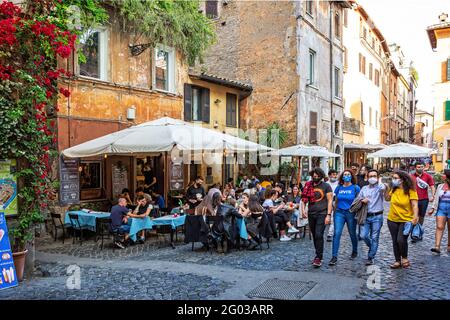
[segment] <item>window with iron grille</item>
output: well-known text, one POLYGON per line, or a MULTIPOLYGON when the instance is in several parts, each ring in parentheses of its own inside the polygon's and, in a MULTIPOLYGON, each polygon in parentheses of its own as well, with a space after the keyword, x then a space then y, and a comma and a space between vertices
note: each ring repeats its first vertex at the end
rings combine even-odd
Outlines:
POLYGON ((218 18, 218 1, 216 0, 214 1, 205 1, 205 15, 209 18, 213 19, 218 18))

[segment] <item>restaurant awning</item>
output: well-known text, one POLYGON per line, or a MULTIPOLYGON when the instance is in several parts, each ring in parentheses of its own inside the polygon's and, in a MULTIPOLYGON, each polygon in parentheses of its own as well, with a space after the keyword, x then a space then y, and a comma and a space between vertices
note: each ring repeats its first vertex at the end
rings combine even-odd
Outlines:
POLYGON ((324 147, 318 146, 297 145, 272 151, 269 153, 273 155, 286 156, 309 157, 341 157, 337 154, 329 151, 324 147))
POLYGON ((373 153, 369 154, 368 157, 373 158, 413 158, 428 157, 433 151, 432 149, 416 145, 405 143, 399 143, 397 144, 390 145, 383 149, 373 153))
POLYGON ((166 117, 156 120, 144 123, 116 132, 98 138, 64 150, 62 154, 67 157, 72 158, 77 158, 88 157, 105 154, 136 154, 171 151, 175 146, 179 150, 191 151, 214 150, 224 150, 236 152, 246 152, 267 151, 272 149, 262 145, 227 134, 209 129, 176 119, 166 117))

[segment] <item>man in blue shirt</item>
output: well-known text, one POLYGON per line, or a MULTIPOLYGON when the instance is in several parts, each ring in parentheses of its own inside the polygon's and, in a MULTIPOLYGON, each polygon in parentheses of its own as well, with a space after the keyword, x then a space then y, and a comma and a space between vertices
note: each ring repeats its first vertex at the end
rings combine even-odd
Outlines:
MULTIPOLYGON (((118 204, 112 207, 110 216, 111 220, 111 227, 113 231, 117 231, 121 234, 125 234, 125 242, 127 242, 129 237, 130 227, 127 223, 128 223, 128 218, 127 216, 130 210, 126 207, 127 205, 127 200, 124 198, 119 198, 118 204)), ((115 239, 114 244, 117 247, 124 249, 125 247, 123 243, 115 239)))
POLYGON ((362 228, 362 232, 361 236, 369 248, 368 259, 365 265, 372 265, 374 262, 374 258, 377 252, 380 232, 383 224, 384 200, 384 196, 388 189, 384 184, 379 182, 379 174, 377 170, 371 169, 368 173, 368 179, 369 185, 364 186, 361 190, 359 196, 362 200, 362 202, 368 204, 368 211, 365 223, 362 228))

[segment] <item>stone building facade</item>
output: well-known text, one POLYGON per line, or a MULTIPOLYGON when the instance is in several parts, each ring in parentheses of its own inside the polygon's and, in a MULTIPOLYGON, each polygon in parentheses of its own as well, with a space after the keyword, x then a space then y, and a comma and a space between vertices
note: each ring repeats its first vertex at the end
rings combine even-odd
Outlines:
MULTIPOLYGON (((342 99, 343 63, 344 51, 342 43, 342 29, 345 8, 349 5, 344 1, 218 1, 216 24, 218 43, 209 50, 206 60, 201 67, 209 72, 251 83, 253 90, 251 97, 240 108, 240 124, 242 129, 257 128, 265 128, 274 122, 278 123, 287 131, 289 136, 285 146, 297 144, 320 145, 334 152, 342 153, 342 140, 343 104, 342 99)), ((334 165, 340 166, 339 161, 334 165)))

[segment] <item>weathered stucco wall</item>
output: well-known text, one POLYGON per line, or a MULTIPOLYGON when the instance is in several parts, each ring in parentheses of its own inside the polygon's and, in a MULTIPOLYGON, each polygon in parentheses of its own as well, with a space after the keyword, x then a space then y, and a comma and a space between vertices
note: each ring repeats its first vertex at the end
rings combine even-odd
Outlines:
POLYGON ((296 3, 288 1, 228 1, 228 5, 221 8, 221 15, 215 24, 219 42, 209 50, 204 66, 211 73, 238 80, 249 80, 254 89, 251 96, 245 105, 241 105, 241 124, 243 129, 254 128, 264 128, 273 122, 279 122, 281 126, 289 132, 289 138, 288 145, 296 142, 297 121, 296 116, 298 80, 296 69, 296 20, 294 7, 296 3))

